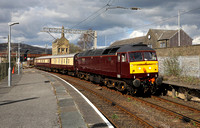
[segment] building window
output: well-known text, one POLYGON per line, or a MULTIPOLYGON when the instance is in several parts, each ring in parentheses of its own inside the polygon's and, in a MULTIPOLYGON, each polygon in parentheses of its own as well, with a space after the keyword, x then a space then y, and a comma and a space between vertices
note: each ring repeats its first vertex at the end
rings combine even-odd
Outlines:
POLYGON ((61 52, 64 53, 64 48, 63 49, 62 47, 61 52))
POLYGON ((160 44, 160 48, 165 48, 166 47, 166 43, 165 42, 161 42, 160 44))
POLYGON ((60 52, 60 48, 58 48, 58 52, 60 52))
POLYGON ((150 40, 151 39, 151 35, 148 35, 148 39, 150 40))
POLYGON ((66 54, 68 52, 68 48, 66 48, 66 54))

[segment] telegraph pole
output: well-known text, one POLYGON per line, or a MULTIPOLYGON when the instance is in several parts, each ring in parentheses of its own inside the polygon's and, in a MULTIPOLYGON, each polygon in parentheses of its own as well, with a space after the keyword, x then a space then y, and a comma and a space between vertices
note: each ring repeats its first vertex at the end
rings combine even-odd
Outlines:
POLYGON ((180 28, 181 30, 180 25, 180 10, 178 10, 178 46, 180 46, 180 28))

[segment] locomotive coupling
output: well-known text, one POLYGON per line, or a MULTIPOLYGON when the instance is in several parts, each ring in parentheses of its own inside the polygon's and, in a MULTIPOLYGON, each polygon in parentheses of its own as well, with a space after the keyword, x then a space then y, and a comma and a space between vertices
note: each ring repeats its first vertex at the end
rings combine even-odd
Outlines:
POLYGON ((133 85, 136 87, 139 87, 141 83, 142 82, 138 79, 136 79, 133 81, 133 85))
POLYGON ((160 77, 156 78, 156 85, 161 85, 163 80, 163 77, 159 76, 160 77))

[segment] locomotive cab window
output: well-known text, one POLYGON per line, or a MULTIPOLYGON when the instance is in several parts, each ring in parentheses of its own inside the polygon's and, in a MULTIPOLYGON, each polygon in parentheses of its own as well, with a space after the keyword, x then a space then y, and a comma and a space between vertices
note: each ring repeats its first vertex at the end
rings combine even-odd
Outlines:
POLYGON ((124 53, 122 54, 121 55, 121 60, 122 62, 126 62, 126 54, 124 53))
POLYGON ((118 61, 119 63, 120 61, 120 54, 117 55, 118 61))
POLYGON ((129 53, 129 58, 130 62, 137 61, 144 61, 142 60, 149 61, 153 61, 157 60, 156 53, 154 52, 132 52, 134 53, 129 53))
POLYGON ((152 52, 144 52, 144 60, 157 60, 156 53, 152 52))
POLYGON ((134 53, 129 53, 129 58, 130 62, 137 61, 143 61, 143 57, 141 52, 132 52, 134 53))

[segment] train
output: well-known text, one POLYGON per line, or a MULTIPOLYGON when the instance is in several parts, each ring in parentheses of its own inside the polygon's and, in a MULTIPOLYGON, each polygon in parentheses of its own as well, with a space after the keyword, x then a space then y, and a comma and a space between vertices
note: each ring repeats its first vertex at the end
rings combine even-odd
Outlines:
POLYGON ((139 43, 137 44, 129 44, 109 47, 102 49, 93 49, 74 54, 62 55, 44 56, 35 58, 34 63, 36 68, 48 71, 59 72, 73 76, 79 77, 79 78, 99 84, 107 86, 109 88, 114 88, 121 92, 126 93, 133 95, 139 92, 145 93, 149 92, 153 94, 161 87, 163 79, 159 76, 157 55, 155 50, 147 46, 146 44, 139 43))

